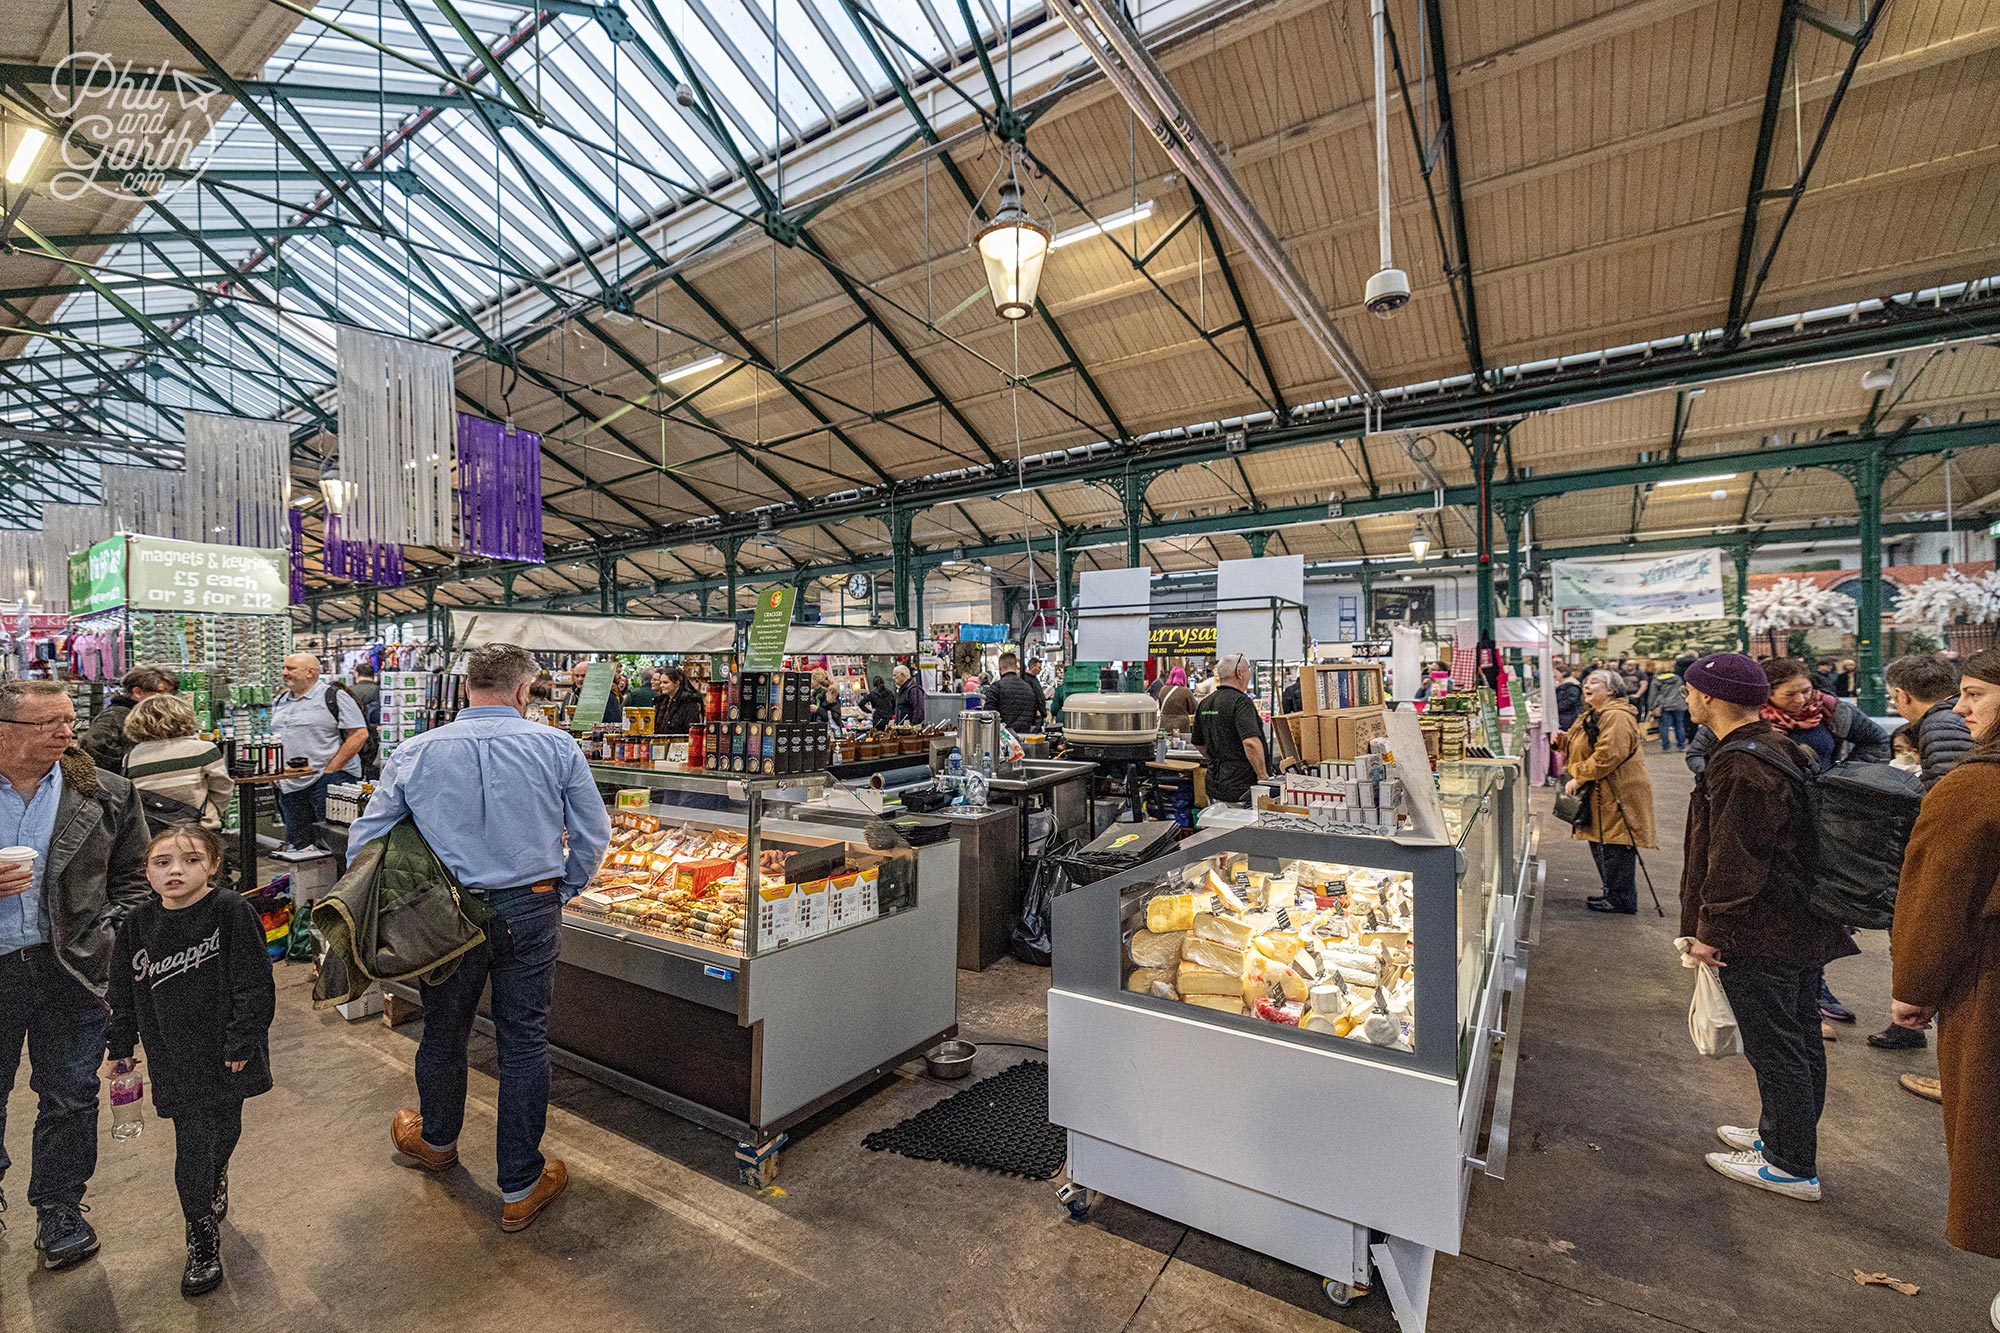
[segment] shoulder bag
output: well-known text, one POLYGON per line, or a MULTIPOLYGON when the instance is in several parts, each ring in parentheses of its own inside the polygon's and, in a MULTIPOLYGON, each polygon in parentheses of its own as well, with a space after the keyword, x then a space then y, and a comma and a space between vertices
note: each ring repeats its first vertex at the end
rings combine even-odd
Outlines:
MULTIPOLYGON (((1560 791, 1555 800, 1553 811, 1555 818, 1575 829, 1587 828, 1593 824, 1592 803, 1597 778, 1580 784, 1576 792, 1560 791)), ((1594 712, 1588 720, 1582 723, 1594 749, 1598 739, 1599 727, 1594 712)), ((1638 754, 1640 746, 1635 749, 1603 776, 1608 778, 1638 754)))

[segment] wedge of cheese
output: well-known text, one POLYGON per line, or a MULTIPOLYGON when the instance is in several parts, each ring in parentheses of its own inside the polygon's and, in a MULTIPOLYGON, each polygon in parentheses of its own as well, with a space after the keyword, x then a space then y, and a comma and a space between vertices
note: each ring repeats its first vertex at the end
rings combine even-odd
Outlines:
POLYGON ((1253 937, 1253 931, 1248 923, 1230 916, 1220 916, 1206 912, 1196 912, 1192 921, 1192 934, 1194 938, 1213 941, 1231 948, 1240 950, 1248 947, 1253 937))
POLYGON ((1125 987, 1127 991, 1144 994, 1151 993, 1155 983, 1172 981, 1174 974, 1173 969, 1140 967, 1134 970, 1126 980, 1125 987))
POLYGON ((1133 963, 1141 968, 1170 968, 1178 961, 1186 932, 1156 932, 1149 930, 1135 931, 1128 946, 1133 963))
POLYGON ((1286 932, 1271 932, 1255 936, 1254 945, 1259 953, 1283 963, 1288 964, 1297 956, 1303 944, 1297 935, 1286 932))
POLYGON ((1247 953, 1246 949, 1233 947, 1190 933, 1184 940, 1182 954, 1186 961, 1229 974, 1233 979, 1243 976, 1247 953))
POLYGON ((1241 977, 1237 973, 1220 971, 1192 963, 1182 963, 1175 976, 1175 987, 1184 998, 1199 995, 1229 996, 1240 1000, 1242 986, 1241 977))
POLYGON ((1194 895, 1190 893, 1156 895, 1147 901, 1147 929, 1155 933, 1179 932, 1191 929, 1194 895))
POLYGON ((1225 909, 1235 913, 1241 913, 1248 909, 1245 899, 1233 886, 1211 870, 1208 875, 1208 887, 1225 909))
POLYGON ((1186 1003, 1209 1009, 1240 1015, 1247 1013, 1247 1009, 1239 997, 1216 995, 1199 994, 1184 996, 1186 1003))
POLYGON ((1287 966, 1257 953, 1248 960, 1242 984, 1242 992, 1246 1005, 1253 1006, 1257 999, 1271 996, 1275 988, 1285 1001, 1305 1002, 1309 989, 1305 980, 1287 966))

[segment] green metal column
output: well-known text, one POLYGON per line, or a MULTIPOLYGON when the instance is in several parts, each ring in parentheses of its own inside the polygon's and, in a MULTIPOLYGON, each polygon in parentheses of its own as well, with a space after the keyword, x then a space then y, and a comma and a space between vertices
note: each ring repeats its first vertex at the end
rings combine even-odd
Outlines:
POLYGON ((710 585, 704 584, 698 589, 698 613, 700 619, 707 619, 710 613, 710 604, 712 589, 710 585))
POLYGON ((612 614, 616 606, 614 593, 615 581, 614 571, 616 557, 600 553, 596 562, 598 577, 598 596, 600 612, 606 614, 612 614))
POLYGON ((1122 501, 1126 536, 1127 568, 1137 568, 1142 565, 1141 546, 1139 531, 1145 508, 1145 492, 1152 478, 1150 474, 1128 472, 1118 479, 1117 489, 1122 501))
POLYGON ((1057 600, 1059 613, 1066 614, 1072 610, 1076 591, 1076 553, 1073 534, 1065 530, 1058 533, 1056 553, 1057 557, 1057 600))
POLYGON ((1746 654, 1750 651, 1750 636, 1747 628, 1746 609, 1751 553, 1751 546, 1745 542, 1735 547, 1733 553, 1736 579, 1737 623, 1739 651, 1746 654))
POLYGON ((1524 517, 1530 506, 1519 501, 1503 500, 1500 505, 1507 546, 1507 615, 1517 618, 1521 613, 1521 597, 1520 593, 1522 550, 1520 541, 1524 517))
POLYGON ((792 624, 806 624, 806 594, 812 579, 808 572, 802 569, 795 573, 793 578, 794 598, 792 624))
POLYGON ((1372 638, 1374 629, 1371 606, 1372 592, 1376 577, 1374 571, 1365 564, 1359 572, 1360 603, 1357 616, 1357 639, 1367 640, 1372 638))
POLYGON ((520 571, 515 569, 509 569, 502 572, 500 577, 502 586, 502 608, 513 606, 515 599, 515 584, 520 571))
POLYGON ((909 613, 912 618, 906 622, 908 626, 918 630, 920 641, 923 636, 924 620, 924 596, 930 566, 913 553, 908 562, 910 574, 910 600, 909 613))
POLYGON ((912 572, 912 533, 915 516, 914 511, 896 510, 890 515, 892 576, 896 622, 899 627, 912 627, 910 587, 912 572))
POLYGON ((1880 447, 1872 444, 1866 453, 1854 464, 1850 474, 1859 507, 1860 577, 1856 632, 1859 704, 1871 716, 1886 711, 1885 689, 1882 677, 1881 630, 1882 594, 1882 550, 1881 491, 1884 465, 1880 447))
POLYGON ((1269 529, 1253 531, 1245 534, 1246 540, 1252 558, 1263 558, 1271 535, 1269 529))
POLYGON ((1479 495, 1476 518, 1478 583, 1477 588, 1477 614, 1478 636, 1482 641, 1494 638, 1497 613, 1493 558, 1493 505, 1491 490, 1495 461, 1504 433, 1504 427, 1480 424, 1468 432, 1467 444, 1470 449, 1479 495))
POLYGON ((726 572, 726 614, 733 627, 737 622, 738 588, 738 557, 742 543, 742 538, 731 538, 726 541, 723 548, 726 572))

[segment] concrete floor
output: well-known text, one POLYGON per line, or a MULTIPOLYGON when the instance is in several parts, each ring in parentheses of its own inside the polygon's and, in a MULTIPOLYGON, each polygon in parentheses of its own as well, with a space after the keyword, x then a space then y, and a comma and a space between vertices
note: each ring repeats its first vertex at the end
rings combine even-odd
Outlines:
MULTIPOLYGON (((0 1237, 0 1329, 53 1333, 228 1328, 233 1333, 430 1328, 733 1329, 1058 1330, 1393 1330, 1383 1298, 1334 1312, 1313 1276, 1113 1201, 1082 1226, 1065 1220, 1050 1187, 862 1150, 860 1140, 946 1094, 921 1076, 902 1075, 819 1118, 785 1152, 779 1188, 759 1194, 735 1186, 729 1142, 559 1070, 547 1148, 571 1166, 571 1190, 527 1233, 502 1235, 492 1175, 492 1078, 476 1072, 460 1170, 434 1179, 394 1165, 385 1132, 393 1110, 410 1102, 414 1025, 394 1030, 310 1013, 303 967, 281 969, 281 1007, 272 1042, 278 1089, 248 1106, 225 1236, 228 1284, 196 1303, 177 1296, 182 1233, 171 1185, 171 1128, 154 1120, 137 1140, 105 1143, 89 1202, 106 1243, 98 1259, 60 1275, 35 1268, 23 1168, 12 1176, 13 1228, 0 1237)), ((1748 1066, 1695 1057, 1683 1027, 1689 982, 1671 954, 1672 919, 1592 917, 1580 905, 1595 883, 1582 846, 1549 839, 1549 904, 1531 981, 1508 1181, 1476 1185, 1463 1256, 1438 1262, 1431 1327, 1443 1333, 1654 1333, 1690 1329, 1754 1333, 1981 1328, 2000 1268, 1943 1243, 1944 1158, 1937 1109, 1895 1087, 1896 1072, 1933 1067, 1928 1056, 1874 1053, 1860 1039, 1886 1011, 1886 960, 1879 935, 1833 972, 1834 987, 1864 1018, 1835 1044, 1821 1167, 1828 1201, 1815 1207, 1729 1185, 1702 1164, 1717 1122, 1755 1120, 1748 1066), (1854 1284, 1854 1268, 1920 1283, 1919 1297, 1854 1284)), ((1045 972, 1010 964, 960 979, 960 1021, 971 1040, 1042 1042, 1045 972)), ((1678 830, 1688 782, 1675 758, 1649 755, 1663 826, 1678 830)), ((17 1157, 25 1158, 33 1102, 23 1080, 8 1109, 17 1157)), ((1665 848, 1647 859, 1671 912, 1679 858, 1665 848)), ((987 1073, 1031 1053, 988 1044, 978 1059, 987 1073)))

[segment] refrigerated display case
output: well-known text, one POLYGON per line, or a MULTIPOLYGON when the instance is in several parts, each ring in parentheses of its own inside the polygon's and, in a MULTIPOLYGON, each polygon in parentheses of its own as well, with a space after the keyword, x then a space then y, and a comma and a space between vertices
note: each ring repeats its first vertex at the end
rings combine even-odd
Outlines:
POLYGON ((1441 840, 1273 827, 1233 828, 1187 840, 1169 855, 1056 900, 1054 974, 1049 999, 1051 1119, 1068 1130, 1070 1159, 1063 1201, 1081 1215, 1096 1193, 1111 1195, 1317 1273, 1340 1305, 1380 1281, 1404 1330, 1423 1329, 1434 1254, 1458 1252, 1473 1177, 1504 1174, 1518 1043, 1504 1040, 1523 1004, 1541 869, 1518 760, 1448 764, 1438 778, 1448 836, 1441 840))
POLYGON ((565 906, 548 1033, 555 1063, 735 1139, 739 1172, 747 1184, 771 1184, 786 1130, 956 1034, 957 849, 953 844, 871 846, 863 832, 764 817, 763 797, 800 779, 730 778, 606 769, 596 774, 608 790, 646 785, 654 798, 646 807, 614 810, 614 845, 590 886, 565 906), (761 864, 761 884, 745 871, 761 864))

